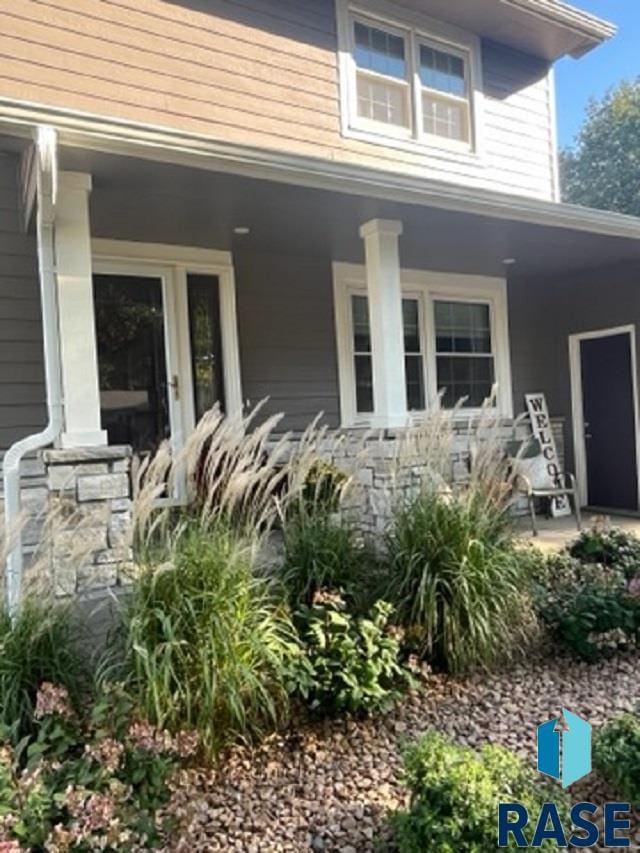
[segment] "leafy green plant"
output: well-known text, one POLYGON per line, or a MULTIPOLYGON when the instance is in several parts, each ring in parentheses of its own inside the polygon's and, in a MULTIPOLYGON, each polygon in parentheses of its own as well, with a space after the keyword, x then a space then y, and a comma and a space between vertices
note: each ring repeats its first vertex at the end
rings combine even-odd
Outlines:
MULTIPOLYGON (((486 746, 479 752, 452 743, 440 733, 429 732, 404 752, 404 780, 411 793, 409 810, 396 813, 391 820, 399 853, 421 853, 430 849, 442 853, 485 853, 496 848, 496 820, 499 802, 517 801, 523 804, 532 815, 538 814, 543 803, 551 799, 549 790, 538 783, 520 758, 502 747, 486 746)), ((553 794, 563 818, 567 816, 568 811, 565 797, 554 790, 553 794)), ((541 849, 557 849, 555 843, 544 841, 541 849)), ((525 830, 528 841, 532 840, 533 828, 525 830)))
POLYGON ((598 525, 581 533, 579 537, 569 548, 569 554, 574 558, 584 563, 596 563, 608 566, 615 566, 623 571, 628 580, 640 573, 640 539, 631 533, 615 528, 598 525))
POLYGON ((196 527, 185 532, 176 546, 170 564, 144 567, 135 585, 129 607, 124 615, 125 681, 141 712, 157 725, 169 729, 196 728, 208 753, 213 753, 238 739, 248 741, 287 718, 288 702, 285 680, 291 657, 297 653, 296 635, 285 607, 275 598, 271 581, 257 576, 253 566, 255 551, 252 543, 220 524, 207 530, 196 527))
POLYGON ((80 626, 70 607, 26 598, 13 622, 7 613, 0 614, 0 725, 14 743, 33 731, 33 715, 38 687, 44 680, 65 686, 76 704, 87 685, 87 672, 79 653, 80 626))
POLYGON ((368 616, 357 617, 348 612, 345 602, 339 594, 323 590, 315 594, 312 606, 300 608, 296 615, 304 654, 296 663, 292 679, 292 691, 301 696, 313 712, 325 715, 331 715, 343 712, 358 713, 374 713, 387 709, 412 682, 411 674, 399 661, 400 650, 398 633, 389 624, 393 608, 387 602, 377 601, 368 616))
POLYGON ((604 727, 594 738, 593 751, 593 765, 614 787, 620 793, 636 806, 640 805, 640 719, 637 714, 628 713, 619 717, 604 727))
POLYGON ((492 665, 502 656, 510 654, 527 637, 533 621, 532 608, 525 581, 526 569, 511 544, 501 505, 486 501, 475 493, 458 497, 422 493, 396 511, 386 538, 387 580, 382 595, 395 606, 398 620, 407 630, 408 641, 436 665, 453 672, 492 665))
POLYGON ((582 563, 568 555, 562 554, 541 558, 532 575, 535 607, 541 621, 546 624, 554 636, 574 655, 591 663, 603 655, 616 649, 622 643, 637 642, 640 625, 640 601, 635 580, 627 581, 623 570, 616 566, 608 566, 592 563, 582 563))

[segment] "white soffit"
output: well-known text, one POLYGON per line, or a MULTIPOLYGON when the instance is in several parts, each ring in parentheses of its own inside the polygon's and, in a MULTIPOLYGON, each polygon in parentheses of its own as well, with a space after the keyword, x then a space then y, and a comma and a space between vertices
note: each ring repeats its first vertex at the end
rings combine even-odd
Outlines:
POLYGON ((616 35, 617 29, 615 25, 598 18, 560 0, 396 0, 402 5, 422 10, 431 17, 442 19, 480 34, 485 37, 550 61, 554 61, 567 55, 578 57, 616 35))

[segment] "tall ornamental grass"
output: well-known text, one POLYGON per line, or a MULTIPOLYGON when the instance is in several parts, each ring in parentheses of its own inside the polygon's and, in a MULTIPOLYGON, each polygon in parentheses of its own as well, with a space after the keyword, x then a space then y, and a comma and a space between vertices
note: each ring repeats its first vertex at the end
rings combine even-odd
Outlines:
POLYGON ((281 519, 283 548, 283 556, 279 574, 292 609, 311 605, 316 593, 324 589, 338 590, 344 593, 352 606, 362 604, 375 564, 375 555, 343 510, 344 499, 352 484, 352 479, 335 465, 317 462, 308 471, 302 488, 289 503, 287 511, 281 519))
POLYGON ((490 667, 502 657, 510 655, 526 640, 533 620, 530 600, 527 590, 526 570, 514 549, 495 532, 495 521, 477 501, 423 493, 397 511, 386 539, 388 575, 384 597, 396 607, 396 619, 407 629, 410 642, 425 656, 439 667, 457 673, 477 667, 490 667))
POLYGON ((132 597, 123 618, 124 678, 141 711, 155 723, 170 730, 197 728, 206 749, 212 755, 233 742, 249 742, 286 720, 289 708, 287 684, 299 647, 279 581, 260 569, 275 523, 289 514, 289 506, 301 497, 317 444, 325 441, 325 433, 313 424, 293 449, 289 436, 276 436, 279 416, 259 422, 259 408, 244 420, 227 418, 216 408, 204 416, 182 452, 174 456, 166 444, 140 472, 134 508, 133 544, 138 566, 132 597), (187 491, 187 509, 157 508, 156 498, 170 495, 179 486, 187 491))
POLYGON ((207 751, 212 755, 234 741, 250 741, 284 721, 288 714, 287 677, 289 662, 297 653, 296 638, 287 611, 275 596, 269 580, 257 576, 253 567, 254 544, 221 524, 205 531, 197 527, 186 529, 173 552, 171 564, 142 568, 124 621, 125 680, 142 713, 159 726, 172 730, 196 728, 207 751))
POLYGON ((456 486, 451 470, 442 467, 452 450, 455 437, 453 424, 464 412, 442 413, 407 435, 404 453, 422 456, 431 472, 412 493, 399 493, 385 539, 386 577, 381 594, 396 607, 396 618, 403 624, 414 647, 437 666, 456 673, 479 667, 488 667, 523 648, 534 622, 524 563, 513 548, 510 521, 511 476, 504 454, 499 422, 487 404, 479 418, 469 420, 466 442, 468 465, 466 481, 456 486))

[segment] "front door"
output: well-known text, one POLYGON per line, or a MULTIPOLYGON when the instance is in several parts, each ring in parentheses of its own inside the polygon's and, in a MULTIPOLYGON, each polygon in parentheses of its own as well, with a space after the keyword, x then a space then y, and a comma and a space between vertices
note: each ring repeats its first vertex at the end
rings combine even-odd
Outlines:
POLYGON ((185 434, 203 414, 217 402, 223 403, 222 362, 218 280, 216 276, 200 274, 177 276, 172 268, 119 268, 117 264, 97 265, 93 280, 102 427, 107 433, 110 444, 129 445, 141 456, 151 453, 167 438, 177 450, 183 443, 185 434))
POLYGON ((107 431, 110 444, 131 445, 136 453, 144 454, 154 450, 162 441, 179 432, 180 416, 177 355, 177 347, 173 345, 170 318, 172 282, 168 273, 150 274, 145 275, 126 273, 99 273, 94 276, 94 290, 102 427, 107 431))
POLYGON ((633 341, 631 333, 625 331, 599 336, 586 336, 580 339, 580 360, 588 504, 596 508, 636 511, 638 507, 638 482, 635 391, 633 341))

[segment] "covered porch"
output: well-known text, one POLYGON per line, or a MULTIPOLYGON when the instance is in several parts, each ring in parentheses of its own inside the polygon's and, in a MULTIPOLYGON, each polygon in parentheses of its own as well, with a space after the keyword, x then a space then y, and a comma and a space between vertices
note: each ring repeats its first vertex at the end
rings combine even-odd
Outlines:
MULTIPOLYGON (((302 431, 319 412, 330 428, 352 430, 401 428, 419 413, 466 398, 460 417, 473 417, 494 383, 498 385, 497 406, 507 440, 528 392, 545 393, 564 467, 578 475, 582 504, 629 512, 638 511, 637 332, 640 312, 635 280, 640 269, 640 224, 631 218, 499 194, 421 182, 356 182, 289 172, 280 180, 204 157, 164 163, 156 150, 131 155, 63 140, 59 150, 59 181, 55 233, 65 426, 56 443, 65 451, 123 445, 145 454, 166 437, 181 446, 202 413, 217 401, 232 416, 265 401, 264 414, 283 413, 282 430, 302 431), (584 342, 602 342, 603 349, 587 352, 584 342), (581 374, 590 356, 590 371, 588 388, 581 374), (599 400, 606 386, 615 387, 612 398, 599 400), (599 417, 603 431, 595 436, 592 422, 599 417)), ((18 154, 27 147, 25 141, 4 139, 3 147, 18 154)))

